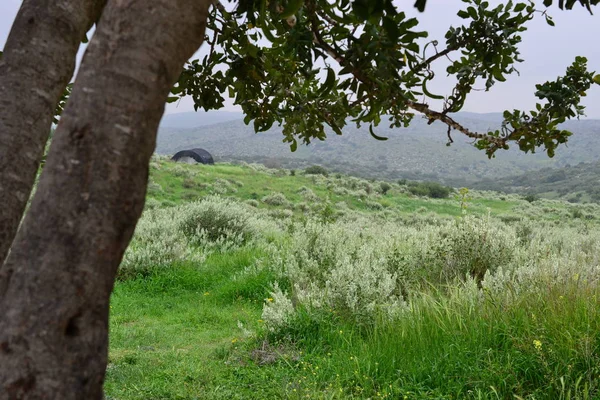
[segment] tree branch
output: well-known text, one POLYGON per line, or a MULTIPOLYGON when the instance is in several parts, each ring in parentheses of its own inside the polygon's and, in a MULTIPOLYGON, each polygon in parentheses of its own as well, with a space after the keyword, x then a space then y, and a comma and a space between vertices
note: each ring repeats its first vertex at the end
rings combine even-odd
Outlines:
MULTIPOLYGON (((506 140, 505 138, 500 138, 485 134, 474 132, 465 127, 444 113, 432 110, 427 104, 416 102, 402 98, 402 102, 409 108, 419 112, 427 116, 430 121, 438 120, 445 124, 450 128, 454 129, 473 139, 485 139, 499 147, 504 147, 506 140)), ((316 20, 315 15, 311 12, 311 29, 314 39, 314 43, 328 54, 342 66, 349 66, 349 62, 322 38, 316 20)), ((450 47, 430 57, 421 64, 417 65, 416 69, 422 69, 438 58, 445 56, 452 51, 457 49, 450 47)), ((360 70, 353 68, 352 73, 356 79, 371 88, 375 86, 374 82, 365 74, 360 70)))
POLYGON ((457 50, 459 48, 457 47, 449 47, 440 52, 439 52, 425 60, 410 70, 415 73, 416 73, 429 66, 431 63, 440 58, 446 56, 453 51, 457 50))
POLYGON ((474 132, 465 127, 444 113, 433 110, 431 110, 427 104, 415 102, 406 99, 406 103, 408 107, 425 115, 431 120, 438 120, 450 127, 462 133, 468 137, 474 139, 479 140, 483 139, 495 144, 496 146, 503 147, 506 142, 506 138, 501 138, 485 134, 474 132))
POLYGON ((214 0, 213 2, 213 6, 218 9, 221 13, 227 13, 227 11, 223 4, 218 0, 214 0))

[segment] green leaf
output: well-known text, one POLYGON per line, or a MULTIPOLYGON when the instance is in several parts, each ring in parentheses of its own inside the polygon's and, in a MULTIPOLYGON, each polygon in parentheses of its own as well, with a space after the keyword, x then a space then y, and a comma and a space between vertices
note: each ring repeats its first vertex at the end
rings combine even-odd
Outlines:
POLYGON ((275 43, 277 40, 273 35, 270 29, 272 27, 268 21, 266 13, 267 0, 261 0, 260 12, 259 17, 260 26, 265 38, 273 43, 275 43))
POLYGON ((384 17, 382 22, 384 30, 386 31, 388 37, 393 41, 397 41, 398 37, 400 36, 400 32, 399 31, 398 26, 393 19, 386 16, 387 17, 384 17))
POLYGON ((281 14, 280 13, 281 18, 286 19, 297 13, 304 4, 304 0, 288 0, 287 5, 281 14))
POLYGON ((593 77, 593 82, 600 85, 600 74, 598 74, 593 77))
POLYGON ((414 7, 418 9, 418 11, 423 12, 424 12, 427 0, 416 0, 414 7))
POLYGON ((523 11, 526 7, 526 4, 524 3, 520 3, 516 5, 514 9, 515 12, 519 12, 523 11))
POLYGON ((496 80, 500 82, 505 82, 506 80, 506 78, 505 78, 500 70, 495 68, 493 71, 493 75, 496 80))
POLYGON ((422 87, 423 93, 427 96, 433 99, 442 100, 444 99, 444 96, 434 94, 430 92, 429 91, 426 86, 426 84, 429 79, 425 79, 423 82, 422 87))
POLYGON ((365 21, 370 17, 370 14, 368 5, 364 4, 364 1, 359 0, 355 0, 352 5, 354 14, 360 19, 360 20, 365 21))
POLYGON ((477 12, 475 8, 473 7, 468 7, 467 10, 468 13, 471 18, 475 20, 478 18, 477 12))
POLYGON ((379 136, 374 133, 373 129, 373 125, 370 125, 369 127, 369 131, 372 137, 380 141, 385 141, 389 139, 386 137, 379 136))
POLYGON ((412 29, 413 28, 419 24, 419 23, 418 19, 414 18, 411 18, 402 23, 402 28, 406 30, 412 29))
POLYGON ((320 95, 325 95, 329 93, 333 88, 336 82, 334 69, 328 68, 327 76, 326 80, 319 90, 318 93, 320 95))
POLYGON ((460 10, 457 14, 460 18, 465 19, 469 18, 469 14, 468 12, 464 10, 460 10))

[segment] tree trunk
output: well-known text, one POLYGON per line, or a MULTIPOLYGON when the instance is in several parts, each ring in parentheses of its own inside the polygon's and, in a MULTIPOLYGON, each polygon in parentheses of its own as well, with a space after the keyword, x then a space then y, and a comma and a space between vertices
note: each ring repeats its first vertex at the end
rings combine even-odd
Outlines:
POLYGON ((107 361, 109 299, 118 266, 143 208, 147 181, 149 160, 154 150, 158 126, 170 88, 176 82, 183 65, 203 41, 210 0, 109 0, 86 53, 70 99, 54 137, 46 165, 30 208, 17 235, 0 276, 0 399, 100 399, 107 361))
POLYGON ((76 53, 86 32, 99 17, 106 0, 24 0, 8 37, 0 63, 0 205, 0 267, 4 261, 17 230, 32 189, 37 171, 48 137, 55 108, 74 70, 76 53))

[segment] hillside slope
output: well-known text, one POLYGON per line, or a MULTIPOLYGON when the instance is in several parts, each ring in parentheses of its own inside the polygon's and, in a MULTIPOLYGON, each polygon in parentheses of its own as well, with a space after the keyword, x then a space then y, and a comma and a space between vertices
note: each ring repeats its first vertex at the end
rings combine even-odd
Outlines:
POLYGON ((600 202, 600 162, 593 163, 582 163, 572 166, 568 165, 561 168, 550 168, 497 179, 487 179, 472 184, 471 186, 479 189, 501 191, 511 193, 534 194, 550 198, 558 198, 573 202, 582 202, 589 201, 600 202))
MULTIPOLYGON (((584 162, 600 161, 599 154, 595 149, 600 145, 600 120, 583 120, 566 123, 565 127, 575 132, 568 145, 559 149, 555 158, 549 159, 544 153, 534 154, 524 154, 514 149, 499 153, 495 159, 488 160, 484 153, 476 149, 459 134, 454 134, 454 144, 448 147, 445 127, 437 122, 429 126, 422 118, 416 118, 410 128, 390 129, 382 125, 375 131, 378 135, 389 137, 388 142, 375 141, 368 133, 368 128, 347 127, 341 137, 331 133, 325 142, 317 141, 308 146, 299 146, 297 152, 291 153, 288 145, 282 142, 281 127, 257 134, 240 120, 189 129, 163 127, 159 132, 156 153, 168 155, 185 148, 200 147, 207 149, 217 160, 259 162, 273 167, 300 168, 315 164, 322 165, 332 170, 365 177, 393 180, 404 178, 438 180, 458 187, 484 179, 493 179, 550 167, 557 167, 584 162)), ((455 117, 472 128, 479 131, 497 127, 500 115, 463 113, 455 117)))
POLYGON ((371 181, 343 175, 315 175, 255 165, 180 165, 161 157, 152 158, 146 207, 122 261, 110 306, 110 346, 105 388, 107 400, 189 399, 331 399, 405 399, 409 400, 470 399, 597 399, 600 395, 600 357, 599 258, 597 250, 600 239, 598 204, 574 204, 553 200, 526 201, 522 196, 473 191, 441 200, 412 195, 409 185, 371 181))
MULTIPOLYGON (((256 209, 270 212, 277 218, 328 213, 366 212, 373 215, 380 214, 385 218, 413 220, 422 217, 454 217, 462 215, 460 195, 456 191, 446 198, 430 198, 413 194, 410 181, 402 183, 390 183, 337 174, 327 176, 306 174, 302 171, 294 171, 282 169, 269 169, 260 164, 240 165, 221 163, 214 165, 191 165, 172 162, 160 156, 156 156, 151 166, 148 190, 147 208, 158 208, 169 207, 215 195, 252 203, 256 209)), ((508 220, 520 219, 524 214, 529 218, 550 221, 584 217, 589 220, 596 219, 592 212, 597 208, 595 204, 579 205, 557 200, 541 200, 530 203, 520 195, 514 194, 505 195, 499 192, 470 190, 464 203, 470 214, 491 215, 508 220)))

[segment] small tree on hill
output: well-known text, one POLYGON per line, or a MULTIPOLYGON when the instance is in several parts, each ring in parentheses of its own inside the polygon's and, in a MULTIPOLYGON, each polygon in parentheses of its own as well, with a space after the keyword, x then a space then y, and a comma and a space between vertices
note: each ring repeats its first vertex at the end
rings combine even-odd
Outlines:
POLYGON ((305 174, 310 175, 319 175, 328 176, 329 172, 323 167, 318 165, 315 165, 308 167, 304 170, 305 174))

